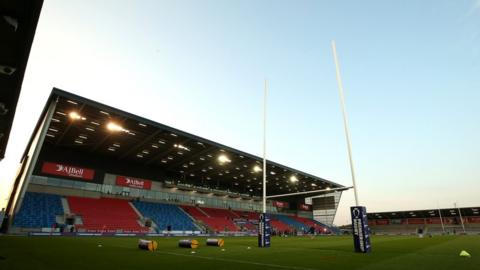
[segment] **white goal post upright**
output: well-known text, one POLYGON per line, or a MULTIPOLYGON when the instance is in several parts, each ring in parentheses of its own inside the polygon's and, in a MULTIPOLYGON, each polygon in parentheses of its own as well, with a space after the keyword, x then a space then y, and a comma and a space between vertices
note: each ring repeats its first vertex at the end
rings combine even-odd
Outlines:
POLYGON ((348 118, 345 105, 344 96, 343 86, 340 73, 340 69, 338 59, 337 57, 336 46, 334 39, 332 42, 332 47, 335 64, 336 72, 336 76, 338 87, 340 98, 341 107, 342 107, 344 127, 347 145, 349 157, 349 161, 353 186, 355 201, 356 206, 359 206, 359 202, 356 182, 354 166, 351 147, 350 137, 348 125, 348 118))
POLYGON ((266 177, 267 173, 265 172, 267 171, 266 164, 266 116, 267 99, 268 83, 266 79, 265 78, 264 85, 264 90, 263 111, 263 184, 262 209, 262 213, 266 214, 267 209, 266 208, 266 177))
POLYGON ((258 226, 258 246, 262 248, 270 247, 270 236, 271 231, 270 222, 270 218, 267 213, 267 207, 266 202, 267 198, 266 187, 267 168, 266 155, 266 136, 267 98, 268 84, 265 78, 264 85, 264 89, 263 112, 263 168, 262 172, 263 174, 262 205, 262 212, 260 215, 258 226))
POLYGON ((437 201, 437 207, 441 223, 442 229, 443 234, 445 234, 445 227, 443 222, 443 218, 441 212, 441 210, 437 201))
POLYGON ((456 202, 454 204, 455 209, 456 208, 457 208, 459 215, 459 216, 461 223, 464 235, 466 232, 465 226, 463 220, 463 219, 460 208, 458 206, 456 202))
POLYGON ((335 41, 332 39, 332 48, 336 71, 336 78, 339 92, 340 100, 343 116, 343 120, 346 140, 348 151, 350 168, 355 200, 355 206, 350 207, 350 211, 352 220, 352 228, 355 252, 367 253, 371 251, 371 246, 369 234, 370 234, 368 226, 367 211, 365 207, 359 204, 358 192, 356 182, 354 166, 352 154, 348 120, 344 98, 343 84, 341 79, 340 70, 335 41))

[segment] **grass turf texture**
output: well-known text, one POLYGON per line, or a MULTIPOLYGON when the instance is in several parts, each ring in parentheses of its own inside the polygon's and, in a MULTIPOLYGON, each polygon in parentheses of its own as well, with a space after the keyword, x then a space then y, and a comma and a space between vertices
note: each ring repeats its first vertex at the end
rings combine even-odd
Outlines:
POLYGON ((88 237, 36 237, 2 236, 0 240, 0 269, 50 269, 112 269, 116 270, 125 269, 239 269, 294 269, 298 270, 319 269, 387 269, 391 270, 436 269, 462 270, 467 269, 480 269, 480 236, 438 236, 430 238, 374 236, 372 240, 373 252, 369 254, 359 254, 352 251, 352 237, 319 237, 312 239, 306 237, 272 238, 272 247, 260 249, 256 245, 256 238, 249 237, 225 238, 225 247, 206 247, 204 238, 196 237, 202 245, 192 254, 190 249, 177 248, 179 238, 154 238, 158 243, 158 250, 154 252, 139 250, 137 244, 139 238, 88 237), (463 258, 459 256, 460 250, 467 250, 473 257, 463 258))

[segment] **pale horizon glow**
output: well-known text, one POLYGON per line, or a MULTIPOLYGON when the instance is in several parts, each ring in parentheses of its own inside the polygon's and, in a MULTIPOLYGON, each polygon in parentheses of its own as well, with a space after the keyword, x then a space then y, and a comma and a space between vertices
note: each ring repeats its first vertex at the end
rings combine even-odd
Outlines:
MULTIPOLYGON (((263 102, 264 78, 269 79, 267 138, 269 159, 276 162, 346 186, 352 186, 330 41, 335 39, 340 63, 348 113, 359 196, 369 212, 446 208, 457 202, 459 207, 479 206, 480 170, 478 163, 480 159, 480 105, 480 5, 478 0, 455 1, 437 0, 398 2, 372 1, 272 1, 235 0, 121 1, 75 1, 45 0, 27 68, 5 158, 0 163, 0 208, 5 206, 23 152, 53 86, 258 156, 262 153, 263 102)), ((335 223, 341 225, 349 222, 348 208, 354 204, 353 191, 343 192, 335 223)), ((106 128, 103 123, 92 123, 93 129, 106 128)))

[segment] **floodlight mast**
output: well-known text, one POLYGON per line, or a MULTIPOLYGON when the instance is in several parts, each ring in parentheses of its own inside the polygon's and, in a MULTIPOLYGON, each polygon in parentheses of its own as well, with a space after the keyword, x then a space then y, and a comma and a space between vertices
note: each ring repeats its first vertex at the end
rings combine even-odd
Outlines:
POLYGON ((454 205, 455 209, 456 207, 459 213, 459 215, 462 227, 464 233, 466 233, 465 226, 463 220, 463 219, 460 208, 457 206, 457 202, 455 202, 454 205))
POLYGON ((266 163, 266 115, 267 99, 268 83, 266 78, 264 81, 264 90, 263 119, 263 186, 262 207, 262 213, 266 213, 266 170, 267 172, 266 163))
POLYGON ((359 202, 355 174, 351 147, 350 136, 348 126, 348 118, 345 106, 342 79, 341 81, 340 69, 336 51, 336 45, 334 40, 332 40, 332 47, 335 64, 336 70, 336 77, 339 91, 341 107, 342 107, 344 127, 349 157, 349 161, 353 186, 356 207, 360 205, 359 202))

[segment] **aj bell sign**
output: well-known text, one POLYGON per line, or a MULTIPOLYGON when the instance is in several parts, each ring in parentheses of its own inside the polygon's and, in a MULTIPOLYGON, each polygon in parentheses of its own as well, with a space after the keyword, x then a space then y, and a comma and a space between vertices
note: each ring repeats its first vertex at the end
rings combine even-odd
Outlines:
POLYGON ((83 168, 64 164, 48 162, 44 162, 42 168, 42 173, 54 175, 64 176, 66 177, 77 178, 85 180, 92 180, 94 177, 95 171, 91 169, 83 168))
POLYGON ((130 177, 122 176, 117 176, 116 179, 116 185, 130 187, 134 188, 147 189, 151 189, 152 182, 149 180, 142 179, 130 177))
POLYGON ((355 251, 357 252, 366 253, 371 251, 368 222, 367 217, 366 208, 362 206, 356 206, 351 208, 352 228, 355 251))

